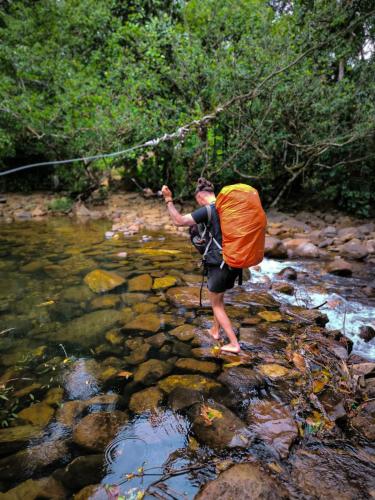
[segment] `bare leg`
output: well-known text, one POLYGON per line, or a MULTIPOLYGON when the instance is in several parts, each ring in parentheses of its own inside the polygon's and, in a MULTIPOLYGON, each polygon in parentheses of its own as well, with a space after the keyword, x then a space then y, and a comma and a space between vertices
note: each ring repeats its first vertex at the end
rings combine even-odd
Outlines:
POLYGON ((240 350, 240 346, 237 339, 232 326, 230 320, 227 315, 224 306, 224 293, 209 292, 209 295, 214 315, 216 319, 225 332, 229 339, 229 344, 222 347, 222 351, 229 352, 238 353, 240 350))
POLYGON ((211 336, 216 340, 219 340, 220 336, 220 324, 214 313, 214 321, 212 326, 208 331, 211 336))

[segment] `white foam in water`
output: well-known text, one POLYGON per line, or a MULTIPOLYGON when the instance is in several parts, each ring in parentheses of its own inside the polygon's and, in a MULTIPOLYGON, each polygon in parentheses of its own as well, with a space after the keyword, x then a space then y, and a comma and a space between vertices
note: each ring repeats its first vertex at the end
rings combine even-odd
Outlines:
MULTIPOLYGON (((339 330, 354 342, 353 352, 368 359, 375 359, 375 343, 365 343, 358 335, 360 327, 364 325, 369 325, 375 327, 375 311, 374 307, 359 302, 355 300, 348 300, 336 293, 319 293, 314 291, 303 285, 299 284, 296 292, 293 296, 272 292, 280 302, 312 308, 327 302, 328 303, 318 309, 328 315, 329 321, 326 327, 332 330, 339 330)), ((251 283, 262 282, 262 277, 267 276, 271 278, 283 269, 289 266, 298 271, 307 271, 307 268, 300 263, 287 261, 281 262, 271 259, 264 259, 258 272, 251 268, 251 283)))

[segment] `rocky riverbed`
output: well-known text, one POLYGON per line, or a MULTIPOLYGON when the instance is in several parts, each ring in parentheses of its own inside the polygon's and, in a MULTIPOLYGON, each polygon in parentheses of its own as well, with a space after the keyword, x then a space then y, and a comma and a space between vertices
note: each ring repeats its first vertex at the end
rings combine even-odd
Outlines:
MULTIPOLYGON (((374 490, 375 364, 372 360, 374 307, 373 262, 374 223, 314 214, 287 215, 275 212, 269 214, 266 261, 251 271, 251 278, 228 294, 228 310, 238 332, 242 348, 241 356, 223 355, 206 331, 212 319, 205 294, 202 309, 199 305, 200 270, 185 233, 173 230, 160 202, 131 195, 117 195, 104 208, 75 206, 74 217, 13 216, 11 196, 4 205, 0 241, 0 418, 0 498, 57 498, 204 498, 372 498, 374 490), (362 246, 362 255, 342 251, 357 244, 362 246)), ((36 198, 20 198, 18 210, 32 212, 36 198)))

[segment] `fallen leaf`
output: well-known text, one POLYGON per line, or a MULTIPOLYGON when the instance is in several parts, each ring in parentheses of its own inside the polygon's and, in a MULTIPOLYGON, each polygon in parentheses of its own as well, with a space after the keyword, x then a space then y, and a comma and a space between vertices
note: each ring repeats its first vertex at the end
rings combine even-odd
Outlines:
POLYGON ((129 378, 134 375, 133 374, 132 372, 123 370, 123 371, 118 372, 117 375, 118 377, 129 378))
POLYGON ((307 371, 306 370, 306 363, 304 357, 300 354, 296 352, 294 352, 292 356, 292 359, 294 364, 297 369, 303 372, 307 371))
POLYGON ((208 425, 211 425, 214 419, 217 418, 222 418, 223 416, 221 412, 220 411, 210 407, 207 405, 203 405, 201 409, 201 413, 200 414, 208 425))

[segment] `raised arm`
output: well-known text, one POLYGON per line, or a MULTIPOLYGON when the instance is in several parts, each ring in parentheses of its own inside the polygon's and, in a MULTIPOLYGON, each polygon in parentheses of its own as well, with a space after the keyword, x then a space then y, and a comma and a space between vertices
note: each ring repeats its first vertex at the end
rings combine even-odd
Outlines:
POLYGON ((195 224, 193 217, 189 214, 184 215, 180 214, 176 208, 173 203, 173 198, 172 193, 168 187, 168 186, 164 185, 161 190, 171 218, 173 223, 177 226, 191 226, 195 224))

